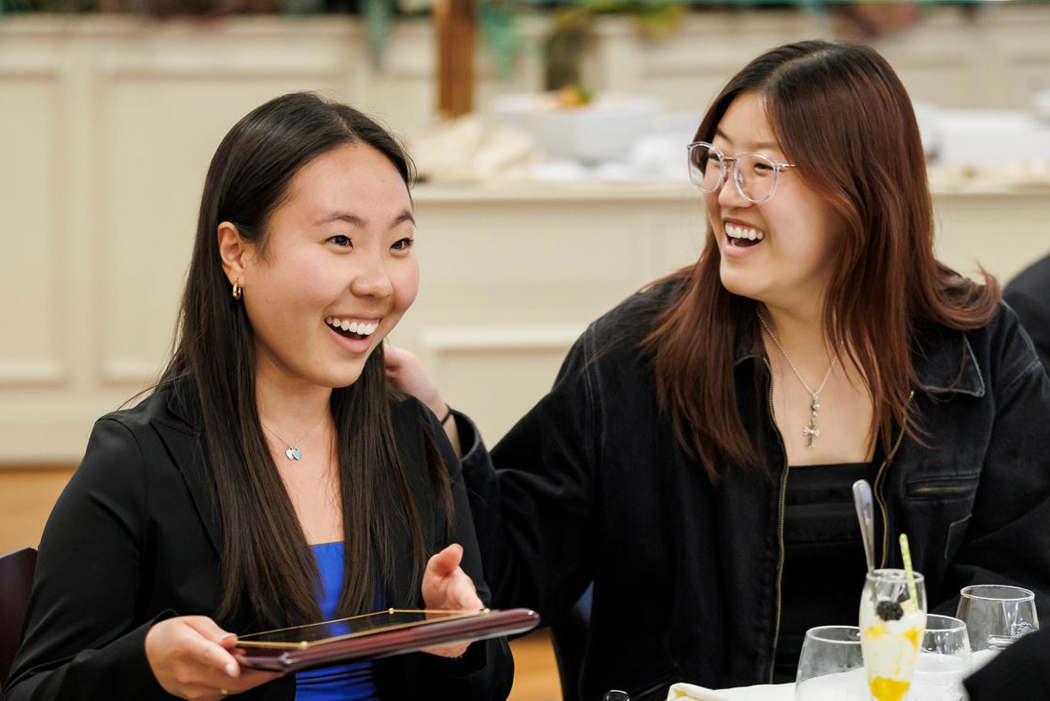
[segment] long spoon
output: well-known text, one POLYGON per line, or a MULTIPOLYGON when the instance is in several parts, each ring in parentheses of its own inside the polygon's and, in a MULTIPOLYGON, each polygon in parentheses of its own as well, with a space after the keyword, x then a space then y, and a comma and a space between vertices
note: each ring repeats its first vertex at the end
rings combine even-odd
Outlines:
POLYGON ((873 499, 871 486, 866 480, 862 479, 855 482, 852 487, 855 506, 867 562, 868 574, 874 572, 874 532, 873 499))

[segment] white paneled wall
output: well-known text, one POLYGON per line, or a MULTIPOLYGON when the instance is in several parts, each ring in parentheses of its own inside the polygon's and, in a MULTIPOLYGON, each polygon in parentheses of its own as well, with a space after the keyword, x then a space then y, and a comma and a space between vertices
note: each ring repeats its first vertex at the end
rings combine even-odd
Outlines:
MULTIPOLYGON (((232 122, 268 98, 291 90, 317 89, 378 115, 400 132, 430 120, 434 100, 432 35, 427 23, 403 23, 391 37, 382 72, 371 69, 361 28, 347 18, 296 20, 271 18, 154 24, 119 18, 5 16, 0 33, 0 463, 77 461, 93 420, 147 386, 165 361, 192 240, 207 160, 232 122)), ((450 402, 474 414, 489 439, 497 437, 549 387, 565 349, 586 324, 643 283, 695 258, 704 220, 698 199, 684 186, 511 185, 497 189, 420 187, 416 192, 422 284, 419 300, 395 334, 395 340, 423 354, 439 378, 450 402)), ((973 25, 948 10, 883 47, 917 97, 954 106, 1023 107, 1029 78, 1049 75, 1050 12, 1037 7, 995 8, 973 25)), ((696 14, 680 34, 658 45, 641 42, 622 21, 605 23, 588 69, 605 88, 656 94, 669 109, 700 111, 724 79, 760 50, 785 40, 827 33, 820 23, 803 13, 696 14)), ((937 196, 944 258, 970 271, 977 260, 1006 277, 1050 248, 1050 192, 1036 191, 937 196)), ((487 53, 480 52, 479 105, 484 110, 496 94, 535 89, 541 82, 535 46, 542 24, 526 20, 522 28, 531 48, 508 83, 496 82, 487 53)))

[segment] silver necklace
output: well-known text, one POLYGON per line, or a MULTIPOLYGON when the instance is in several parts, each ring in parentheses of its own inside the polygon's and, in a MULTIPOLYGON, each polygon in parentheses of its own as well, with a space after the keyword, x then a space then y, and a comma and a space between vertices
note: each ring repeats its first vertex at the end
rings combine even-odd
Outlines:
POLYGON ((270 427, 260 420, 261 425, 268 430, 282 442, 288 446, 285 452, 287 459, 296 461, 300 460, 302 456, 301 445, 323 421, 327 413, 323 414, 318 422, 297 441, 293 443, 286 440, 270 427))
POLYGON ((812 448, 814 440, 820 437, 820 433, 817 423, 818 413, 820 409, 819 396, 827 384, 838 356, 833 357, 821 384, 815 391, 807 383, 793 362, 760 312, 756 312, 762 325, 797 377, 812 399, 810 407, 811 413, 809 422, 802 432, 806 439, 806 448, 812 448))

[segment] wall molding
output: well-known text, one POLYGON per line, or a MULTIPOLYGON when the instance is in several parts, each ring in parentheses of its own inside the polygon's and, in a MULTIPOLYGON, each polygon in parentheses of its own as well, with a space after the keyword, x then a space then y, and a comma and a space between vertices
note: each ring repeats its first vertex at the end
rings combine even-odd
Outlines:
POLYGON ((53 387, 63 385, 69 378, 69 372, 63 363, 52 360, 41 360, 25 361, 3 360, 0 364, 0 386, 13 388, 18 387, 53 387))

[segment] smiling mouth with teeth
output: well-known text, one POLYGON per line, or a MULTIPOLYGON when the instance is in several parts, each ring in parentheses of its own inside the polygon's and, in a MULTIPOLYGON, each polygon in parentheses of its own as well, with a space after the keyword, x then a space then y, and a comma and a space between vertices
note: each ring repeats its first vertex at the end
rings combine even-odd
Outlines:
POLYGON ((364 339, 369 337, 375 332, 379 325, 379 321, 371 322, 353 322, 344 319, 342 320, 332 317, 325 318, 325 323, 336 332, 347 338, 358 340, 364 339))
POLYGON ((739 226, 734 224, 726 223, 724 227, 727 238, 728 237, 730 245, 738 247, 748 247, 756 245, 764 239, 764 233, 756 229, 749 227, 739 226))

